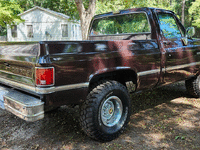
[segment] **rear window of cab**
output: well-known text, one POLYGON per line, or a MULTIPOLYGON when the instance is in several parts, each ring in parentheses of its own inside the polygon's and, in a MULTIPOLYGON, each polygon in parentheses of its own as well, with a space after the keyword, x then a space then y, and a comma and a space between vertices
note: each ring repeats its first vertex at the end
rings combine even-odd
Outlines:
POLYGON ((134 13, 130 14, 127 14, 111 16, 97 19, 94 20, 91 29, 90 36, 106 35, 119 34, 130 34, 139 33, 150 32, 150 26, 146 13, 134 13))

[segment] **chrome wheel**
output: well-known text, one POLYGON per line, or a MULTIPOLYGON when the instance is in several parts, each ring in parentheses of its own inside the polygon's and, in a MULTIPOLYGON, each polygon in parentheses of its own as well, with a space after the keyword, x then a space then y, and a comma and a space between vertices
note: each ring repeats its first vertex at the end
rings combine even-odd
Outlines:
POLYGON ((116 96, 112 96, 110 97, 104 101, 104 102, 101 108, 101 119, 103 124, 108 127, 111 127, 117 124, 121 118, 122 116, 123 108, 121 100, 116 96))

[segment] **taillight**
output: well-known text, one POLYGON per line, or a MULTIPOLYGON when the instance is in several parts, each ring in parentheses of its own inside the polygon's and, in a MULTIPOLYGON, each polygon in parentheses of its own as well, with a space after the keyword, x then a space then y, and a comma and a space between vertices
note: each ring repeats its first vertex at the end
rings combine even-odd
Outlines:
POLYGON ((35 75, 36 85, 42 86, 49 85, 53 85, 54 83, 54 67, 36 67, 35 75))

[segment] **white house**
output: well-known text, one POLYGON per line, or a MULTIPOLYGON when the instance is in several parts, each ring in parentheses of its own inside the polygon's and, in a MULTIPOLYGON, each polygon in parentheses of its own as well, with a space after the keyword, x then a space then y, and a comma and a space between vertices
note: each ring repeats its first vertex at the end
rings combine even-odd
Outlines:
POLYGON ((80 24, 78 21, 74 21, 70 20, 70 17, 61 13, 56 12, 48 9, 45 9, 37 6, 20 14, 21 18, 25 20, 25 22, 18 25, 13 25, 12 28, 9 26, 7 26, 7 39, 9 42, 16 41, 50 41, 57 40, 61 41, 72 40, 81 40, 81 29, 80 24))

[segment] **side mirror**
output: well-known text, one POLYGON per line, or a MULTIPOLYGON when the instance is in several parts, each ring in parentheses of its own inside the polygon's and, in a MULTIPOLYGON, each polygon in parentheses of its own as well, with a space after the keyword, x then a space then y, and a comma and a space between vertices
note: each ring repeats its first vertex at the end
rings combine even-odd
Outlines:
POLYGON ((193 27, 188 27, 186 31, 187 31, 187 35, 190 37, 194 36, 195 34, 195 28, 193 27))

